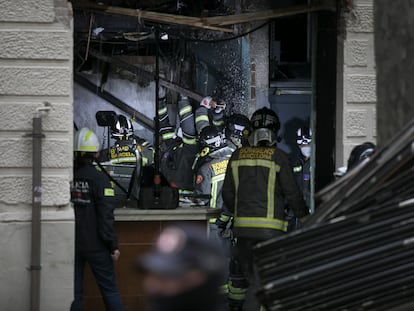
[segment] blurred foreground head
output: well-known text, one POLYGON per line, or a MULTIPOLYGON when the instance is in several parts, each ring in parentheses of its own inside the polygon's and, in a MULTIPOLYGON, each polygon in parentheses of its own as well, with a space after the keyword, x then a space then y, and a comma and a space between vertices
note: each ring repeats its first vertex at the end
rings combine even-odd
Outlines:
POLYGON ((149 253, 140 258, 138 263, 141 270, 145 272, 143 286, 148 299, 150 310, 155 311, 161 310, 165 311, 178 310, 182 311, 189 310, 214 310, 219 300, 219 286, 223 281, 225 274, 226 260, 221 248, 207 237, 207 230, 200 227, 187 225, 168 227, 162 231, 156 242, 154 249, 149 253))

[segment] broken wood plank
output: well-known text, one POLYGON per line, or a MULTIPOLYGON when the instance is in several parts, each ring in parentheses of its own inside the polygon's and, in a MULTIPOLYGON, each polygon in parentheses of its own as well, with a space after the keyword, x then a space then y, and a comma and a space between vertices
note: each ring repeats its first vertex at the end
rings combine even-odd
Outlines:
POLYGON ((100 5, 89 2, 84 3, 77 1, 73 1, 73 5, 75 9, 81 9, 101 12, 108 14, 137 17, 137 22, 143 20, 147 20, 160 23, 182 25, 199 28, 224 32, 233 33, 233 29, 221 27, 231 25, 268 20, 276 18, 308 13, 325 10, 336 10, 333 5, 324 3, 315 5, 301 5, 284 8, 276 9, 222 16, 208 17, 194 17, 179 15, 155 12, 144 10, 139 10, 110 6, 100 5))
POLYGON ((112 6, 100 5, 89 2, 73 1, 73 7, 76 9, 82 9, 86 10, 102 12, 106 14, 112 14, 116 15, 137 17, 137 22, 140 23, 141 19, 159 23, 170 24, 183 25, 193 27, 230 33, 233 33, 233 29, 226 28, 222 28, 211 25, 207 25, 203 22, 201 18, 155 12, 144 10, 138 10, 112 6))

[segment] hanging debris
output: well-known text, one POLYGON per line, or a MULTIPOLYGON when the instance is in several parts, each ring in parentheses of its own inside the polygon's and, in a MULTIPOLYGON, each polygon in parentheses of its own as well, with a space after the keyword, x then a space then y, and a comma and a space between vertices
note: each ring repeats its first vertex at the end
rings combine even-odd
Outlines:
POLYGON ((259 301, 269 310, 389 310, 394 307, 414 303, 414 264, 412 260, 414 253, 414 166, 414 119, 387 147, 379 151, 364 165, 356 168, 339 180, 316 195, 320 204, 316 211, 305 223, 304 227, 285 236, 258 244, 254 250, 255 262, 260 280, 261 288, 258 293, 259 301))

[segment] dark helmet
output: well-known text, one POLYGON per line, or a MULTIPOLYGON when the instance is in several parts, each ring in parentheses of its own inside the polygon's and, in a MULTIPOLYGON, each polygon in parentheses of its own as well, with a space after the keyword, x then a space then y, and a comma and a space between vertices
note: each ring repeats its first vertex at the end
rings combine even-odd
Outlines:
POLYGON ((221 132, 214 126, 205 126, 201 131, 199 135, 199 142, 203 148, 208 147, 212 150, 217 150, 222 148, 226 146, 227 145, 225 141, 221 132))
POLYGON ((365 142, 365 143, 355 146, 352 150, 348 159, 347 167, 347 171, 355 167, 360 163, 371 156, 375 151, 376 147, 373 143, 369 142, 365 142))
POLYGON ((311 129, 307 126, 303 126, 299 128, 298 127, 296 134, 296 141, 297 145, 310 144, 312 140, 312 133, 311 129))
POLYGON ((124 115, 118 115, 117 120, 114 125, 111 126, 111 133, 113 138, 121 140, 124 139, 128 139, 132 134, 133 136, 133 127, 131 121, 127 119, 124 115))
POLYGON ((251 121, 253 132, 249 139, 251 145, 256 146, 266 144, 264 145, 270 146, 275 145, 278 140, 278 132, 280 128, 280 122, 278 117, 276 113, 272 110, 268 108, 264 107, 254 112, 252 116, 251 121))
POLYGON ((262 128, 267 128, 271 130, 277 135, 278 132, 280 128, 280 122, 278 117, 276 113, 272 110, 266 107, 259 109, 254 112, 251 118, 251 122, 253 129, 254 130, 262 128))
POLYGON ((252 130, 251 124, 249 119, 244 115, 235 113, 231 115, 226 121, 225 132, 226 139, 230 141, 239 148, 244 145, 252 130))

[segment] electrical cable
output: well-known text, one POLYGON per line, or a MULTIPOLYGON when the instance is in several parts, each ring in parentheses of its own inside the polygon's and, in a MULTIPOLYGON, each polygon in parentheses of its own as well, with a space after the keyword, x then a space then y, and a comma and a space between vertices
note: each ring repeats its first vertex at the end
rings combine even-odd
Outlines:
POLYGON ((188 37, 181 34, 179 34, 169 33, 168 30, 162 29, 162 27, 159 28, 170 35, 174 35, 184 40, 192 42, 193 42, 214 43, 219 42, 229 41, 243 37, 260 29, 267 25, 271 21, 267 21, 262 24, 248 31, 238 35, 227 38, 217 39, 208 40, 204 39, 197 39, 188 37))

